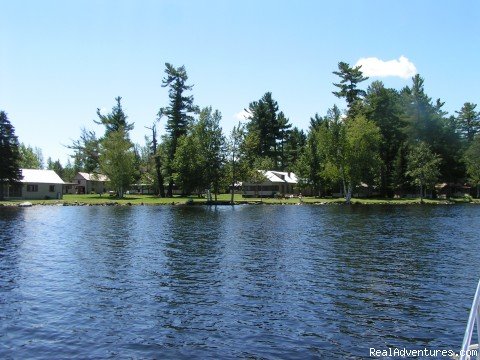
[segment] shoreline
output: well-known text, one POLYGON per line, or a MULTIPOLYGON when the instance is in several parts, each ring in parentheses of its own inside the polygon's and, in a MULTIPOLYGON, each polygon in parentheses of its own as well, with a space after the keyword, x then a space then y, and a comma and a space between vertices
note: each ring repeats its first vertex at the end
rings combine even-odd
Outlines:
POLYGON ((83 201, 75 200, 22 200, 0 201, 0 208, 5 207, 62 206, 68 207, 73 206, 168 206, 180 206, 184 207, 201 206, 226 206, 247 205, 292 206, 290 205, 303 206, 323 206, 334 205, 355 206, 359 205, 366 206, 382 205, 395 206, 418 205, 452 205, 465 204, 480 205, 480 200, 456 199, 425 199, 422 203, 419 199, 352 199, 351 204, 346 205, 344 199, 338 198, 333 199, 329 198, 307 198, 300 201, 297 198, 293 199, 272 199, 268 198, 262 199, 235 200, 233 204, 226 200, 210 201, 201 198, 197 199, 181 198, 148 198, 147 201, 142 201, 137 198, 131 199, 120 199, 104 200, 96 198, 87 198, 83 201))

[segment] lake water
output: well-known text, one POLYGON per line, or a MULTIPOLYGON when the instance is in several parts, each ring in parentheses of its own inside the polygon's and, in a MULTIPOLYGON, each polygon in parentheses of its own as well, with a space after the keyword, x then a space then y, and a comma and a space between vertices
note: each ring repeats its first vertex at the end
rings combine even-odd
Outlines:
POLYGON ((261 206, 245 205, 233 207, 170 207, 60 207, 0 208, 0 358, 37 359, 70 358, 278 358, 295 359, 318 358, 341 359, 368 358, 370 348, 385 350, 389 347, 413 349, 459 349, 480 272, 480 206, 261 206))

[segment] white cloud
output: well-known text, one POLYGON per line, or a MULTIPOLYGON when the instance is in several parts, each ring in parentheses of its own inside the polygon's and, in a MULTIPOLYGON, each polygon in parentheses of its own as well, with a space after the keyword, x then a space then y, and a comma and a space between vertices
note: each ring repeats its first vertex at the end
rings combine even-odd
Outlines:
POLYGON ((360 58, 354 66, 362 66, 361 70, 364 75, 371 77, 388 77, 392 76, 407 79, 413 76, 418 72, 415 66, 409 59, 402 55, 397 61, 397 59, 385 61, 379 59, 375 57, 364 58, 360 58))
POLYGON ((234 115, 235 119, 242 121, 247 119, 250 115, 251 114, 244 109, 239 112, 235 114, 234 115))

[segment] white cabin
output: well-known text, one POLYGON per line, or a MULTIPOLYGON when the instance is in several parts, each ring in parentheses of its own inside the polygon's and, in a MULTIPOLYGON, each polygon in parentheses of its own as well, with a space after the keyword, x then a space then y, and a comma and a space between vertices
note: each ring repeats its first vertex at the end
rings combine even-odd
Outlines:
POLYGON ((265 178, 259 183, 249 181, 243 182, 243 191, 242 193, 244 197, 271 197, 280 196, 285 197, 298 195, 297 193, 296 186, 298 183, 298 177, 292 172, 287 172, 268 170, 269 171, 261 170, 257 170, 265 178))
POLYGON ((17 185, 7 185, 4 191, 5 197, 7 199, 61 199, 63 196, 63 190, 64 182, 55 171, 51 170, 33 169, 21 169, 21 171, 23 178, 17 185))

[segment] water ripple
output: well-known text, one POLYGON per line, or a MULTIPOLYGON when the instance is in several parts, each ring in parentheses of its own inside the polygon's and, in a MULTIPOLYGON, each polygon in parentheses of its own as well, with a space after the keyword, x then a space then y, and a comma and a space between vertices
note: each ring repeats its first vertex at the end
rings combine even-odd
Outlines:
POLYGON ((0 209, 0 358, 219 358, 276 359, 335 358, 356 359, 368 357, 368 348, 385 349, 389 347, 459 349, 469 309, 478 278, 480 209, 472 206, 438 207, 326 206, 239 206, 233 207, 71 207, 37 207, 25 209, 0 209))

